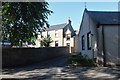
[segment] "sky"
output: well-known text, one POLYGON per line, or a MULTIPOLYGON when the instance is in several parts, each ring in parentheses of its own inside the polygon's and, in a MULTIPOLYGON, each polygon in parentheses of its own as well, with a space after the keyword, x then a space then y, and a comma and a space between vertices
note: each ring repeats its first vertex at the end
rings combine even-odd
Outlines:
MULTIPOLYGON (((70 17, 70 18, 72 22, 73 23, 71 23, 74 30, 78 30, 80 26, 83 14, 85 7, 85 2, 48 2, 49 4, 49 9, 53 11, 55 13, 53 13, 48 17, 48 21, 50 25, 54 25, 59 24, 66 23, 69 17, 70 17)), ((118 11, 118 2, 86 2, 86 6, 87 10, 96 11, 118 11)))

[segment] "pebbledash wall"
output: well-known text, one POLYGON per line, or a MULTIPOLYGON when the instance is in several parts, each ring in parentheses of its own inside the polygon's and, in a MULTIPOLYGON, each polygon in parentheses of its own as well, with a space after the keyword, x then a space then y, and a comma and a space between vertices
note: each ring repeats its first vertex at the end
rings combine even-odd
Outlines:
POLYGON ((2 48, 2 67, 4 68, 15 67, 28 65, 38 63, 43 61, 50 60, 50 59, 62 56, 68 56, 69 54, 69 48, 67 47, 45 47, 43 48, 2 48))

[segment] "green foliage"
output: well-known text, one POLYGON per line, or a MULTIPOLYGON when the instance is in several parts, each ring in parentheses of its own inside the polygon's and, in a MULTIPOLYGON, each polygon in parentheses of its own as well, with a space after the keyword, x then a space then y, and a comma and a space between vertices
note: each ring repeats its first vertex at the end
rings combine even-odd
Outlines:
POLYGON ((40 42, 42 46, 49 47, 50 46, 50 42, 51 43, 54 41, 50 38, 52 37, 46 37, 44 38, 40 41, 40 42))
POLYGON ((52 12, 52 11, 48 9, 48 5, 50 5, 46 2, 3 2, 2 5, 2 19, 3 23, 2 30, 2 39, 7 39, 11 41, 12 45, 20 45, 20 43, 31 41, 32 41, 37 38, 38 33, 39 33, 45 29, 46 28, 42 26, 46 26, 48 27, 49 25, 47 21, 48 17, 52 12))
POLYGON ((89 59, 88 57, 80 55, 71 55, 68 61, 71 66, 95 66, 95 61, 93 59, 89 59))

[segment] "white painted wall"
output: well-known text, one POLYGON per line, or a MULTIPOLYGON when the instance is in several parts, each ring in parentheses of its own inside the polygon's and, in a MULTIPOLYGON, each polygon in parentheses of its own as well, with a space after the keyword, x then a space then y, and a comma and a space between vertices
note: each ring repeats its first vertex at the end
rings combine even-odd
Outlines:
POLYGON ((96 25, 88 15, 86 12, 85 12, 83 16, 83 20, 81 24, 81 30, 78 32, 80 32, 79 35, 79 41, 78 45, 79 43, 78 47, 78 49, 79 47, 78 52, 80 52, 84 55, 86 55, 90 58, 93 58, 93 53, 95 58, 96 56, 97 58, 97 33, 96 28, 97 30, 96 25), (87 49, 87 33, 90 32, 90 30, 93 35, 92 38, 92 49, 90 50, 87 49), (82 50, 82 41, 81 41, 83 34, 85 38, 85 50, 82 50))
MULTIPOLYGON (((41 35, 38 35, 38 37, 36 41, 34 42, 36 43, 35 47, 40 47, 41 46, 40 43, 41 38, 42 40, 41 35)), ((43 32, 42 31, 42 36, 45 37, 47 37, 47 31, 43 32)))
MULTIPOLYGON (((70 40, 66 40, 66 37, 64 37, 63 35, 70 34, 72 33, 72 31, 74 31, 71 25, 71 23, 68 24, 64 29, 58 29, 58 30, 49 30, 49 31, 42 32, 43 37, 46 37, 47 36, 47 32, 50 36, 53 41, 53 42, 50 44, 51 47, 55 47, 55 41, 58 41, 58 46, 67 46, 66 44, 68 43, 70 43, 70 48, 75 46, 75 37, 74 36, 70 38, 70 40), (55 37, 55 34, 57 31, 58 37, 55 37), (65 31, 63 32, 63 31, 65 31), (63 34, 64 33, 64 34, 63 34)), ((40 44, 38 40, 36 40, 36 45, 37 47, 40 47, 40 44)), ((40 40, 40 39, 43 39, 41 38, 41 35, 38 35, 38 39, 40 40)), ((71 52, 71 50, 70 51, 71 52)))
POLYGON ((104 64, 103 61, 104 61, 103 58, 104 55, 103 50, 103 41, 102 30, 102 26, 99 26, 99 28, 97 28, 98 36, 97 34, 98 40, 98 48, 97 59, 97 63, 100 64, 104 64))
POLYGON ((118 26, 103 26, 104 28, 104 38, 105 46, 106 60, 108 64, 118 64, 119 63, 120 65, 120 59, 118 51, 120 48, 119 48, 118 47, 118 42, 119 44, 118 39, 120 36, 119 34, 118 36, 118 26))
MULTIPOLYGON (((51 47, 55 47, 55 41, 58 41, 58 46, 63 46, 63 29, 59 29, 58 31, 57 29, 58 37, 55 37, 55 34, 56 30, 53 30, 42 32, 42 35, 43 37, 47 37, 47 33, 48 33, 53 41, 50 45, 51 47)), ((38 35, 38 39, 36 41, 36 47, 40 47, 40 42, 38 41, 42 39, 41 36, 41 35, 38 35)))
POLYGON ((106 60, 108 64, 119 64, 120 66, 120 45, 118 45, 120 42, 120 32, 117 30, 120 30, 120 28, 117 24, 116 26, 114 25, 115 26, 111 25, 100 25, 98 29, 97 26, 92 20, 86 12, 84 12, 82 22, 80 27, 81 27, 79 32, 78 47, 77 51, 82 53, 82 55, 87 55, 89 58, 93 58, 93 54, 94 54, 94 58, 96 58, 103 62, 103 43, 105 46, 106 60), (92 38, 92 49, 90 50, 87 49, 87 33, 90 32, 90 30, 93 35, 92 38), (85 38, 85 50, 82 50, 82 38, 83 34, 85 38), (102 42, 103 38, 102 33, 102 26, 104 29, 104 41, 105 43, 102 42))
POLYGON ((63 46, 63 29, 58 29, 60 30, 52 30, 48 31, 48 34, 50 34, 50 36, 53 41, 50 45, 51 47, 55 47, 55 41, 58 41, 58 46, 63 46), (55 34, 57 31, 58 37, 55 37, 55 34))
POLYGON ((55 45, 55 30, 50 30, 52 31, 48 31, 48 33, 53 41, 50 45, 52 47, 56 46, 55 45))
POLYGON ((75 47, 74 45, 75 52, 79 53, 80 52, 78 47, 79 43, 79 39, 80 39, 78 35, 76 35, 74 39, 75 40, 74 43, 75 47))
MULTIPOLYGON (((63 29, 56 30, 59 32, 57 32, 58 34, 58 38, 56 38, 54 37, 55 40, 58 40, 58 46, 63 46, 63 29)), ((54 32, 54 34, 55 34, 55 33, 54 32)), ((55 42, 54 41, 54 43, 55 43, 55 42)), ((55 45, 54 44, 54 46, 55 46, 55 45)))
POLYGON ((64 39, 64 46, 68 46, 65 44, 70 43, 70 47, 74 47, 74 37, 71 37, 71 31, 69 29, 69 27, 65 33, 66 35, 69 34, 70 34, 70 40, 67 40, 66 36, 64 39))

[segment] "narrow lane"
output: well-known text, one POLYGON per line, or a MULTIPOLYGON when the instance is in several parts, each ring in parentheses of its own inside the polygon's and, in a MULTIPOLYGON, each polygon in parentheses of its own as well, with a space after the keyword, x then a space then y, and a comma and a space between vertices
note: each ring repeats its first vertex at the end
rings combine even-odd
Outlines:
POLYGON ((4 79, 15 80, 19 80, 17 79, 22 80, 98 80, 96 79, 101 80, 120 80, 120 68, 118 67, 112 67, 114 68, 106 67, 80 67, 72 68, 74 67, 69 67, 67 63, 68 57, 59 57, 59 58, 48 60, 50 61, 42 62, 44 63, 29 66, 20 68, 5 70, 3 70, 3 75, 0 74, 0 77, 4 79))
POLYGON ((30 78, 39 73, 42 74, 43 72, 43 74, 49 71, 53 71, 54 73, 55 69, 62 67, 66 67, 68 64, 67 65, 68 56, 60 56, 62 57, 57 57, 57 58, 46 61, 45 61, 41 63, 36 64, 23 67, 15 68, 7 69, 3 69, 2 72, 1 78, 16 78, 14 79, 18 78, 22 79, 26 78, 30 78), (29 74, 30 76, 32 72, 33 73, 32 76, 29 77, 29 74))

